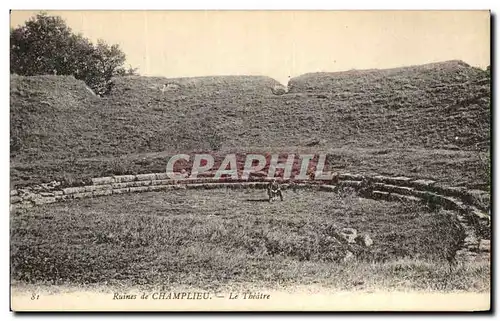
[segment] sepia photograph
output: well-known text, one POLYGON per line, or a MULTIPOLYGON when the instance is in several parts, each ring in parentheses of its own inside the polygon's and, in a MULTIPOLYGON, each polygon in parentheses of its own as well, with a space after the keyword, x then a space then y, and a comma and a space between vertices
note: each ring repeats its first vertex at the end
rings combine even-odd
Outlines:
POLYGON ((380 311, 482 312, 491 310, 491 200, 492 170, 491 11, 485 10, 98 10, 10 10, 10 59, 9 270, 11 311, 320 311, 343 312, 380 311))

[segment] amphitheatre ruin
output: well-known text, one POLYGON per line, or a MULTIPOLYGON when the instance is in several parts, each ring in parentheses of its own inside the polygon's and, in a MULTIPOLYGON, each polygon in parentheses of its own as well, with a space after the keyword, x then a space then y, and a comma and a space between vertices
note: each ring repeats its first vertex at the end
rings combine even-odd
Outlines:
POLYGON ((172 289, 178 287, 218 289, 260 282, 262 287, 291 286, 317 283, 337 289, 358 290, 382 289, 448 291, 489 291, 491 222, 490 215, 490 80, 487 72, 458 60, 383 70, 355 70, 331 73, 312 73, 292 78, 286 87, 271 78, 260 76, 228 76, 173 78, 131 76, 117 78, 110 96, 98 97, 81 82, 69 76, 11 76, 10 104, 11 142, 10 167, 11 236, 11 283, 21 286, 42 285, 132 288, 138 287, 172 289), (283 179, 284 201, 266 203, 265 191, 269 178, 259 174, 246 179, 200 177, 181 180, 172 179, 165 170, 170 157, 177 154, 211 153, 221 158, 229 153, 325 154, 329 168, 335 173, 329 180, 283 179))

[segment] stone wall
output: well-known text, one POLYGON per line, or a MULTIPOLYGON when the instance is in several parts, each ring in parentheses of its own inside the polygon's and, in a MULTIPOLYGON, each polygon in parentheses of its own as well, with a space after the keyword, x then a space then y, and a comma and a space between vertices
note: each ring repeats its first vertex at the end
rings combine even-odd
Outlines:
MULTIPOLYGON (((415 179, 404 177, 391 177, 378 175, 368 176, 357 174, 344 173, 336 176, 330 181, 285 181, 282 186, 284 190, 291 189, 312 189, 335 192, 343 188, 350 188, 364 197, 388 201, 413 202, 423 202, 436 205, 448 210, 456 211, 458 219, 465 229, 466 235, 462 249, 456 253, 458 257, 474 258, 477 253, 484 252, 489 252, 489 245, 491 222, 490 213, 490 194, 484 191, 445 186, 433 180, 415 179)), ((28 208, 33 206, 84 198, 106 196, 116 194, 173 190, 178 189, 248 188, 255 188, 262 189, 266 188, 269 178, 256 178, 252 180, 224 180, 208 178, 187 179, 178 181, 170 179, 166 173, 150 173, 152 174, 126 175, 93 178, 90 186, 61 187, 60 183, 55 181, 45 184, 11 190, 10 194, 11 208, 28 208)))

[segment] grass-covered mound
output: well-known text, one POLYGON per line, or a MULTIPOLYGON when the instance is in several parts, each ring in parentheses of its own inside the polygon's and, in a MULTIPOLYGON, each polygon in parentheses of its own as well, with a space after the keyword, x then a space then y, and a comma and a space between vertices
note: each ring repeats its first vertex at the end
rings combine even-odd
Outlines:
POLYGON ((304 75, 290 80, 290 91, 282 95, 273 94, 273 89, 278 83, 271 78, 258 76, 228 76, 191 78, 125 77, 116 79, 112 95, 101 98, 94 96, 83 83, 71 77, 53 76, 20 77, 11 75, 11 176, 14 183, 30 183, 55 178, 54 174, 104 176, 111 172, 117 174, 127 172, 128 164, 139 158, 139 172, 163 171, 166 161, 165 156, 181 151, 230 151, 243 152, 257 150, 288 152, 304 148, 332 153, 338 170, 370 166, 369 171, 400 175, 408 174, 432 178, 463 177, 467 185, 485 185, 487 175, 481 174, 479 181, 471 181, 468 177, 477 177, 489 160, 487 154, 490 141, 490 83, 486 72, 456 61, 387 70, 374 70, 304 75), (158 166, 153 159, 160 153, 163 157, 158 166), (421 158, 432 159, 424 165, 421 158))
POLYGON ((486 149, 490 144, 490 80, 488 74, 483 70, 469 66, 461 61, 451 61, 425 65, 382 70, 356 70, 332 73, 310 73, 291 79, 288 92, 324 99, 310 105, 311 114, 323 115, 322 119, 316 118, 320 128, 327 132, 329 137, 335 137, 345 144, 359 145, 418 146, 430 148, 486 149))

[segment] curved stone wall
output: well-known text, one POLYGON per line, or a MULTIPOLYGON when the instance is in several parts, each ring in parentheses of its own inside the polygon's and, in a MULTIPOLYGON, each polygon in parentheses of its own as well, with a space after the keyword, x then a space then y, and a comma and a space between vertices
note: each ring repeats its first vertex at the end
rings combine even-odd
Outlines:
MULTIPOLYGON (((416 179, 405 177, 391 177, 379 175, 372 176, 344 173, 335 176, 329 181, 284 181, 283 190, 307 188, 334 192, 342 188, 351 188, 363 197, 389 201, 418 202, 424 202, 440 206, 445 209, 455 211, 458 219, 464 228, 466 235, 462 249, 457 252, 457 259, 474 259, 478 253, 490 251, 489 246, 491 222, 489 213, 490 209, 490 194, 480 190, 469 190, 457 187, 449 187, 432 180, 416 179)), ((11 190, 10 194, 11 208, 28 208, 33 206, 83 198, 104 196, 118 194, 154 191, 165 191, 175 189, 247 188, 266 188, 269 179, 263 178, 247 180, 226 180, 206 178, 189 179, 178 181, 170 179, 166 173, 153 173, 149 174, 126 175, 92 178, 92 185, 69 187, 62 187, 60 182, 54 182, 11 190)))

